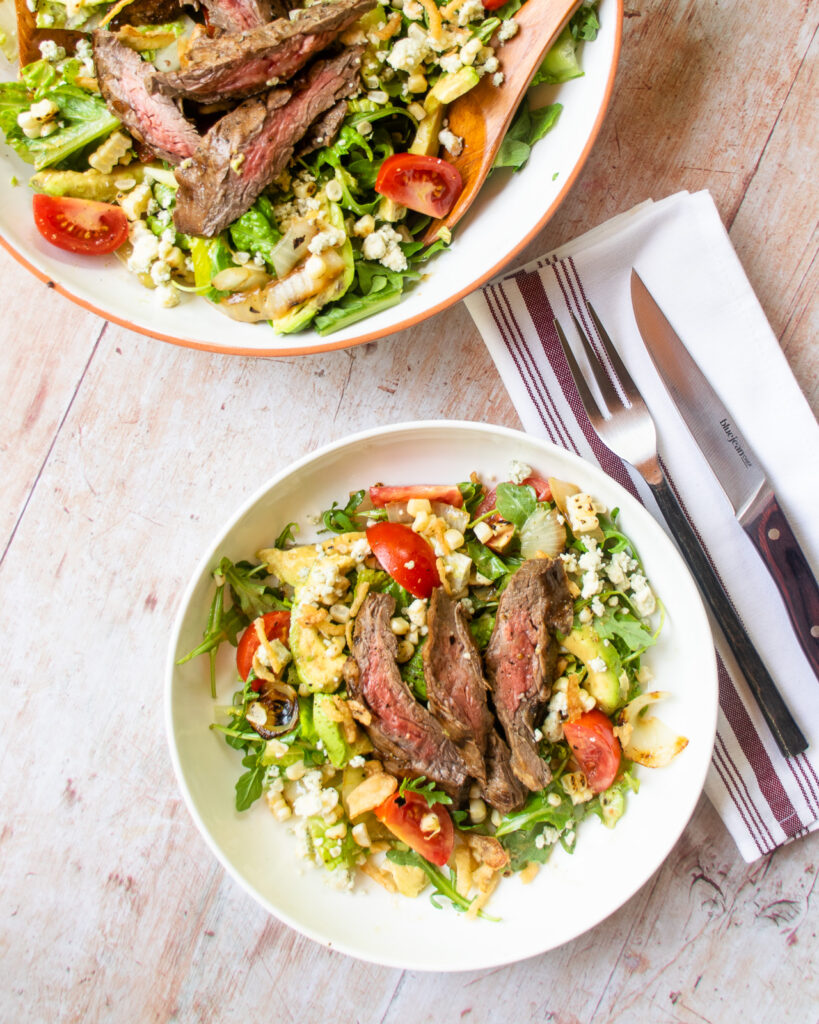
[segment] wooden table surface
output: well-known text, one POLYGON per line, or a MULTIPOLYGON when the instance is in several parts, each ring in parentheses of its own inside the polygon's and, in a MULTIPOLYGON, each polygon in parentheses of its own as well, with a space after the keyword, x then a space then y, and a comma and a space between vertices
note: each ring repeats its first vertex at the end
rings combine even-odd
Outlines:
MULTIPOLYGON (((667 862, 623 908, 595 930, 544 956, 493 971, 451 975, 417 974, 367 965, 326 950, 270 918, 225 875, 199 836, 177 792, 164 737, 162 705, 164 655, 177 602, 206 542, 237 505, 269 474, 326 441, 374 424, 421 418, 466 418, 518 426, 516 415, 463 305, 387 340, 327 355, 270 360, 216 356, 169 346, 103 322, 51 291, 0 251, 4 308, 0 576, 4 607, 0 956, 0 1019, 7 1021, 429 1022, 777 1021, 816 1022, 819 993, 816 962, 818 837, 811 836, 748 867, 705 798, 667 862)), ((709 188, 797 378, 816 406, 817 396, 817 7, 804 0, 633 0, 627 6, 622 59, 611 109, 599 139, 568 200, 525 255, 530 258, 649 197, 660 198, 677 190, 709 188)))

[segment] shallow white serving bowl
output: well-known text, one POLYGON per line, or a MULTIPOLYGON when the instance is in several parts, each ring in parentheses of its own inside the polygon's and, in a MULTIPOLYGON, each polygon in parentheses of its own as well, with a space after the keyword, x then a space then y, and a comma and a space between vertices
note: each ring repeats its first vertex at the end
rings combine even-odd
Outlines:
MULTIPOLYGON (((190 295, 173 309, 162 309, 154 293, 144 288, 115 257, 80 257, 54 248, 39 235, 33 223, 29 190, 24 186, 32 171, 8 146, 0 142, 0 243, 27 268, 72 300, 106 318, 131 329, 172 343, 214 351, 256 355, 293 355, 348 347, 404 329, 450 306, 501 270, 547 222, 564 198, 589 153, 604 118, 613 87, 620 46, 623 0, 600 0, 601 32, 593 43, 585 45, 582 60, 585 76, 560 86, 541 88, 537 106, 559 100, 565 107, 556 127, 536 146, 523 172, 495 174, 457 230, 451 249, 426 265, 427 274, 396 307, 323 338, 312 330, 292 335, 277 336, 266 324, 242 324, 228 319, 206 301, 190 295), (22 184, 16 187, 10 183, 15 176, 22 184)), ((0 55, 2 78, 14 77, 14 71, 0 55)))
MULTIPOLYGON (((186 803, 209 846, 235 880, 273 915, 324 945, 367 960, 408 969, 465 970, 504 964, 548 950, 591 928, 623 904, 663 862, 683 830, 698 800, 711 756, 717 713, 717 679, 711 634, 697 590, 681 558, 658 524, 630 495, 598 469, 551 444, 505 428, 472 423, 440 421, 381 427, 334 443, 285 468, 239 509, 207 550, 184 595, 173 632, 167 665, 166 719, 172 759, 186 803), (622 529, 633 538, 668 616, 659 642, 645 659, 656 677, 652 687, 672 694, 660 704, 659 717, 691 741, 685 751, 663 770, 638 769, 642 787, 613 831, 595 819, 582 823, 574 856, 557 850, 528 887, 516 877, 503 880, 489 907, 501 922, 470 921, 450 908, 436 911, 424 894, 414 901, 391 895, 364 878, 350 894, 332 889, 328 874, 299 859, 295 840, 260 800, 244 814, 234 811, 234 785, 241 771, 240 754, 208 727, 215 718, 206 657, 177 667, 175 661, 199 643, 213 592, 210 572, 220 556, 251 559, 260 547, 269 546, 287 521, 301 523, 300 541, 312 538, 304 518, 372 483, 449 483, 467 479, 474 469, 487 481, 507 479, 513 458, 531 464, 537 473, 573 481, 612 507, 620 507, 622 529)), ((227 704, 236 686, 232 647, 221 662, 216 704, 227 704)))

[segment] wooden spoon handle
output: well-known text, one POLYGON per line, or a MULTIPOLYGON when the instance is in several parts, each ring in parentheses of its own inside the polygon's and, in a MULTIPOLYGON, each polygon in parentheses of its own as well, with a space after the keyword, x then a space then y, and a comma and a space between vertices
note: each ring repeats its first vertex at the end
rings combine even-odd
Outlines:
POLYGON ((496 154, 517 108, 536 71, 565 24, 580 4, 580 0, 529 0, 514 17, 520 27, 518 33, 498 50, 505 79, 501 86, 492 85, 492 75, 485 75, 475 87, 452 104, 447 111, 450 130, 465 141, 460 156, 448 159, 459 170, 465 187, 447 217, 431 222, 423 240, 426 246, 437 238, 442 227, 450 228, 462 217, 473 201, 492 167, 496 154))

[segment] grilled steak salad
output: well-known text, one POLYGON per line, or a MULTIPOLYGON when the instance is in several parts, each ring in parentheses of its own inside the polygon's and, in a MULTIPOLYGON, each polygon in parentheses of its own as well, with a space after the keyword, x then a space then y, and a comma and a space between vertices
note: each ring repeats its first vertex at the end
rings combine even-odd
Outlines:
MULTIPOLYGON (((0 125, 10 146, 33 167, 34 220, 46 239, 67 250, 89 254, 114 252, 168 308, 201 296, 234 320, 269 323, 278 334, 311 327, 324 335, 394 305, 421 273, 422 264, 448 243, 446 236, 425 248, 420 241, 430 220, 448 212, 463 187, 459 173, 446 157, 459 154, 464 143, 447 128, 446 106, 486 77, 503 89, 503 43, 517 33, 517 0, 319 0, 306 6, 282 0, 122 0, 115 4, 60 0, 17 0, 23 63, 19 81, 0 84, 0 125)), ((598 25, 594 4, 582 5, 546 59, 534 82, 561 82, 582 74, 576 53, 581 40, 594 38, 598 25)), ((524 101, 498 157, 498 166, 521 168, 533 144, 556 122, 559 103, 531 111, 524 101)))
POLYGON ((458 910, 481 916, 488 898, 503 876, 519 871, 529 881, 558 845, 572 853, 581 821, 592 813, 612 828, 626 809, 626 793, 638 790, 634 764, 658 767, 669 762, 687 743, 645 710, 663 694, 643 689, 652 677, 642 657, 657 640, 662 612, 632 543, 617 526, 617 514, 571 483, 540 476, 516 462, 508 480, 490 488, 476 476, 458 485, 371 486, 313 518, 322 525, 316 543, 296 544, 297 524, 285 524, 272 547, 258 551, 252 561, 221 560, 213 572, 216 588, 203 642, 181 661, 208 653, 215 696, 215 653, 225 639, 235 645, 239 684, 230 707, 220 708, 213 728, 243 755, 235 805, 242 811, 259 798, 299 836, 305 857, 329 870, 331 879, 348 888, 360 870, 391 891, 412 897, 429 888, 434 903, 442 896, 458 910))

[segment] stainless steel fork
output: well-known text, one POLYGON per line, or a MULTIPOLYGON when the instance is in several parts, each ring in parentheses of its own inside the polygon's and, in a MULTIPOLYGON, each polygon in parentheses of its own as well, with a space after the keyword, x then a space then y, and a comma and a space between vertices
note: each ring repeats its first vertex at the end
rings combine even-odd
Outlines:
POLYGON ((650 488, 676 541, 731 649, 741 670, 780 749, 785 756, 792 756, 806 750, 807 741, 791 715, 765 665, 749 638, 712 564, 667 480, 659 458, 655 425, 649 410, 593 308, 587 304, 602 349, 618 381, 622 396, 575 315, 571 314, 578 335, 582 342, 592 376, 603 399, 603 406, 596 401, 559 323, 555 319, 555 327, 589 421, 604 444, 614 453, 637 469, 650 488))

